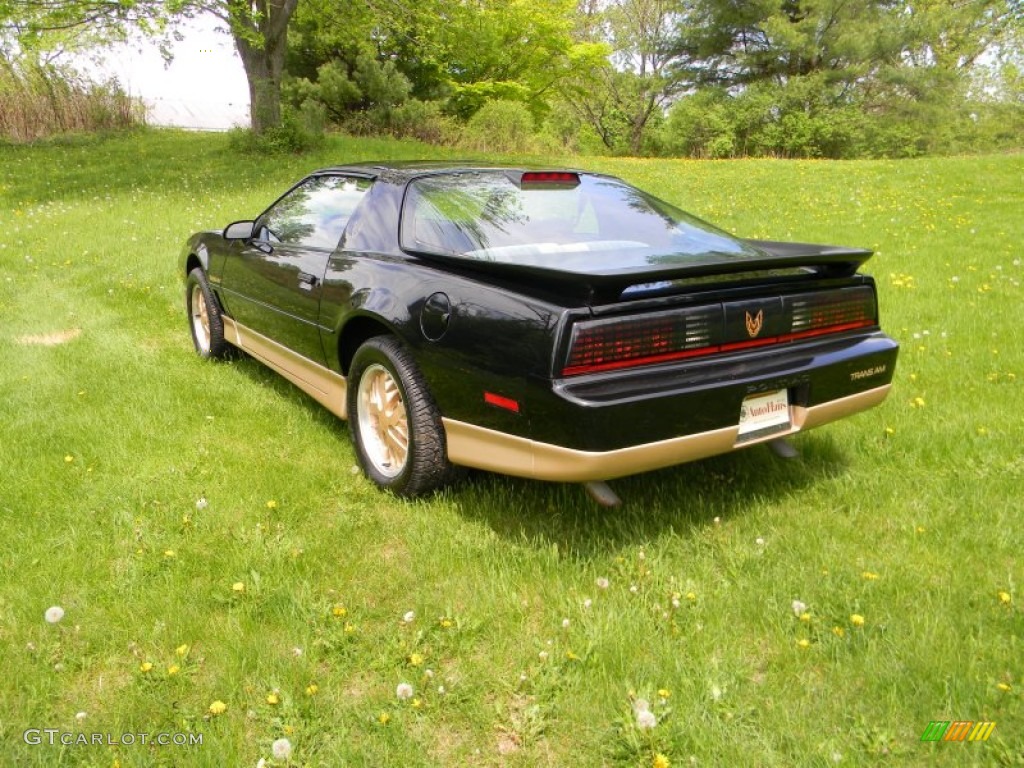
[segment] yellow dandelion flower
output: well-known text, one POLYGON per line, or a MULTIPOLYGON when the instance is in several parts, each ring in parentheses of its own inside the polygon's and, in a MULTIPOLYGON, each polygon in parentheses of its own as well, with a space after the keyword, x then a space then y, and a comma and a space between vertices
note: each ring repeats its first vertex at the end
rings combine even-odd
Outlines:
POLYGON ((865 580, 876 580, 880 577, 877 573, 866 571, 861 574, 865 580))
POLYGON ((1000 690, 1004 692, 1010 692, 1012 689, 1010 685, 1005 683, 998 683, 996 687, 1000 690))
POLYGON ((915 531, 919 534, 923 534, 926 530, 924 526, 917 526, 915 531))
POLYGON ((390 722, 391 716, 386 712, 381 712, 378 716, 378 722, 382 725, 386 725, 390 722))
POLYGON ((71 455, 65 455, 64 460, 67 463, 71 463, 74 461, 74 457, 71 455))
POLYGON ((422 706, 422 701, 418 698, 413 698, 411 706, 416 709, 420 709, 422 706))
POLYGON ((919 396, 915 397, 911 403, 911 406, 916 408, 919 407, 924 407, 926 404, 925 399, 919 396))
POLYGON ((976 428, 976 432, 978 436, 984 436, 988 434, 988 429, 984 426, 980 426, 976 428))
POLYGON ((232 585, 232 591, 236 593, 243 593, 246 588, 244 583, 240 581, 236 582, 232 585))
POLYGON ((141 664, 139 669, 143 673, 149 673, 153 668, 153 664, 147 661, 141 664))
POLYGON ((888 437, 894 436, 896 432, 894 428, 887 426, 884 431, 885 435, 888 437))
POLYGON ((279 705, 280 701, 279 695, 275 692, 270 692, 266 697, 266 701, 269 705, 274 706, 279 705))
POLYGON ((307 696, 313 696, 317 694, 319 689, 317 684, 311 683, 306 687, 305 692, 307 696))
POLYGON ((287 724, 282 727, 283 732, 287 735, 293 735, 295 732, 295 727, 289 724, 287 724))
POLYGON ((843 638, 845 635, 845 628, 838 626, 834 626, 832 629, 833 634, 839 638, 843 638))
POLYGON ((163 554, 166 559, 172 559, 176 557, 176 553, 174 549, 165 550, 163 554))
POLYGON ((864 616, 857 614, 852 614, 850 617, 851 624, 856 627, 860 627, 864 625, 865 621, 864 616))
POLYGON ((1011 594, 1005 591, 1000 591, 998 594, 998 598, 1001 604, 1010 604, 1012 600, 1011 594))
POLYGON ((697 597, 697 596, 694 592, 690 591, 691 592, 687 592, 685 596, 687 600, 692 601, 690 602, 696 601, 697 597))
POLYGON ((350 635, 356 631, 356 627, 350 623, 346 623, 344 627, 344 633, 350 635))
POLYGON ((663 688, 658 690, 658 696, 663 699, 668 699, 671 695, 671 691, 663 688))
POLYGON ((332 609, 332 615, 337 618, 344 618, 347 614, 347 610, 344 606, 340 605, 335 605, 332 609))
POLYGON ((179 657, 183 657, 187 655, 190 649, 189 644, 183 644, 178 646, 175 650, 175 654, 179 657))
POLYGON ((811 620, 811 614, 808 612, 804 612, 798 617, 801 622, 809 623, 811 620))
POLYGON ((167 669, 167 676, 173 676, 177 675, 180 671, 180 667, 176 664, 171 664, 167 669))
POLYGON ((811 644, 809 640, 805 638, 801 638, 801 639, 797 641, 797 645, 802 649, 806 649, 810 647, 811 644))
POLYGON ((652 765, 652 768, 671 768, 671 764, 669 758, 665 755, 661 753, 657 753, 654 758, 652 765))
POLYGON ((266 507, 271 510, 278 508, 278 501, 271 499, 266 502, 266 507))
POLYGON ((211 715, 217 716, 222 714, 226 711, 227 707, 223 701, 219 700, 214 700, 209 706, 208 710, 211 715))
POLYGON ((453 626, 453 622, 450 618, 446 617, 442 617, 439 621, 441 628, 449 628, 453 626))
POLYGON ((408 663, 412 666, 420 666, 424 663, 424 658, 421 654, 417 653, 412 653, 408 658, 408 663))
POLYGON ((566 658, 571 661, 577 661, 581 658, 571 650, 566 650, 566 658))

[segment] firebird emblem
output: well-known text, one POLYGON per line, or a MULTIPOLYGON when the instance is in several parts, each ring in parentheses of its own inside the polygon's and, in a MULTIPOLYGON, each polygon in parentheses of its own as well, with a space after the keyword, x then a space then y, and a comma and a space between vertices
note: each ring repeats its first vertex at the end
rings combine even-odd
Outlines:
POLYGON ((757 337, 762 328, 764 316, 763 310, 760 310, 756 316, 752 316, 749 312, 745 312, 746 329, 750 337, 753 338, 757 337))

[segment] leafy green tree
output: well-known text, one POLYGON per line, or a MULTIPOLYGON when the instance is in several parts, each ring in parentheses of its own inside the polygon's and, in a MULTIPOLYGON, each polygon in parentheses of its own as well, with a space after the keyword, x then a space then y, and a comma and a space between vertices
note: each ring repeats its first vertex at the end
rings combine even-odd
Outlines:
POLYGON ((578 10, 577 38, 590 46, 591 55, 597 51, 596 45, 606 46, 611 55, 599 66, 592 65, 582 70, 586 78, 583 84, 569 80, 562 87, 563 96, 581 118, 592 127, 608 149, 640 154, 649 124, 690 84, 690 76, 681 65, 675 30, 685 16, 686 8, 683 0, 612 0, 608 2, 581 0, 578 10))

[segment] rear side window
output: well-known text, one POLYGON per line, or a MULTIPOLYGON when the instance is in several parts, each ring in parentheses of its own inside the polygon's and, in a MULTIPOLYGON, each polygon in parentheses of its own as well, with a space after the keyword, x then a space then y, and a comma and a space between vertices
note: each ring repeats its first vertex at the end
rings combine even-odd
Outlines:
POLYGON ((348 221, 372 184, 369 179, 329 175, 310 178, 288 193, 279 200, 260 217, 258 234, 259 238, 272 243, 333 250, 337 247, 348 221))

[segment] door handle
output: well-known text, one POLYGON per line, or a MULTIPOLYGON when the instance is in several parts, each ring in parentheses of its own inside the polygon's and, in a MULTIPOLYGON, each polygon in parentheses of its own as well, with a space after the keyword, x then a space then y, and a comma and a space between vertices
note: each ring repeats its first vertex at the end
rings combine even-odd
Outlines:
POLYGON ((307 289, 311 289, 316 286, 319 281, 315 275, 300 271, 298 274, 298 280, 300 287, 304 287, 307 289))

